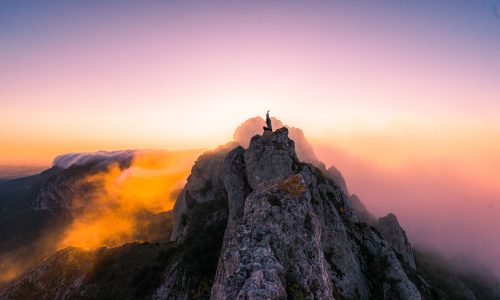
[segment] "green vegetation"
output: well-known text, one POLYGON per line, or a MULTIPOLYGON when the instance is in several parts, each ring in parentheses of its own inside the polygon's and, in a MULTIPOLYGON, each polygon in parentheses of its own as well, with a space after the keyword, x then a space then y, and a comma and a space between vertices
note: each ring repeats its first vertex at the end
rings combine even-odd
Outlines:
POLYGON ((192 297, 198 299, 209 299, 211 288, 206 287, 211 286, 217 269, 218 259, 222 245, 224 233, 227 223, 228 208, 226 195, 222 193, 218 199, 204 203, 197 203, 193 208, 187 220, 189 230, 185 241, 180 247, 179 252, 181 255, 182 265, 184 265, 191 279, 189 290, 192 290, 192 297))

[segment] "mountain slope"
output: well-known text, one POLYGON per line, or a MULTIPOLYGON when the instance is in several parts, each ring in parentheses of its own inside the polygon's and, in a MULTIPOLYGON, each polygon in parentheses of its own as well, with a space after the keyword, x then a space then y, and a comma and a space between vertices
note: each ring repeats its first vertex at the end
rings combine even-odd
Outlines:
MULTIPOLYGON (((253 137, 247 150, 239 147, 229 153, 224 163, 225 172, 217 177, 206 178, 192 174, 183 192, 186 196, 180 197, 174 210, 174 216, 186 221, 177 223, 174 232, 188 232, 192 226, 190 216, 197 206, 215 201, 198 193, 198 186, 204 186, 206 195, 228 194, 229 218, 212 295, 214 299, 240 297, 285 297, 294 291, 306 297, 331 297, 358 298, 381 297, 385 294, 407 299, 420 299, 419 292, 407 277, 391 247, 374 229, 358 221, 346 196, 340 187, 324 176, 320 170, 313 166, 299 162, 296 156, 293 141, 288 138, 288 130, 282 127, 275 132, 253 137)), ((182 244, 187 236, 173 234, 173 239, 182 244)), ((225 218, 225 214, 214 214, 214 219, 225 218)))
MULTIPOLYGON (((325 175, 324 171, 297 158, 294 142, 288 138, 288 129, 282 128, 272 133, 267 132, 253 137, 247 149, 232 143, 207 152, 199 157, 174 207, 174 223, 172 231, 165 230, 165 237, 170 236, 171 242, 154 244, 132 243, 113 248, 104 248, 91 251, 69 248, 57 252, 0 295, 0 299, 87 299, 91 298, 130 299, 389 299, 454 299, 457 294, 465 295, 464 299, 477 299, 473 291, 449 272, 441 272, 443 267, 419 255, 415 258, 406 236, 395 216, 390 215, 368 225, 359 217, 343 187, 325 175), (451 283, 458 289, 453 290, 445 286, 451 283), (443 274, 437 279, 435 274, 443 274)), ((476 290, 489 297, 494 294, 475 286, 476 290)))
MULTIPOLYGON (((75 219, 87 211, 96 213, 106 210, 105 204, 114 205, 110 195, 109 204, 102 201, 96 205, 95 199, 103 194, 103 180, 88 180, 88 178, 102 178, 111 165, 123 171, 130 166, 134 157, 140 156, 141 160, 150 159, 158 160, 154 164, 162 166, 163 160, 174 158, 182 162, 182 158, 197 155, 178 152, 154 151, 128 151, 123 151, 71 154, 62 155, 55 159, 53 167, 35 175, 0 182, 0 290, 28 269, 36 265, 59 248, 62 241, 75 219)), ((132 217, 137 220, 137 230, 127 241, 126 237, 120 237, 121 243, 135 240, 152 241, 166 239, 165 232, 171 231, 172 214, 168 212, 153 212, 139 208, 132 217)), ((149 178, 154 182, 163 182, 163 174, 153 171, 149 178)), ((173 169, 180 164, 171 163, 173 169)), ((92 231, 88 235, 92 239, 92 231)), ((163 195, 164 199, 170 195, 163 195)))

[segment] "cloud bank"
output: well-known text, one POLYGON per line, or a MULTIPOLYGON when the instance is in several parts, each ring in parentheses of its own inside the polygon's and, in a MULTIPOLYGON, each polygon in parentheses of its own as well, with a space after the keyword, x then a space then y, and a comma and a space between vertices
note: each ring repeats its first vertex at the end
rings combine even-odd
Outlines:
POLYGON ((130 163, 134 155, 135 150, 121 150, 117 151, 104 151, 81 153, 72 153, 60 155, 55 158, 53 164, 55 166, 64 169, 66 169, 74 165, 79 165, 94 164, 104 166, 110 164, 111 162, 115 162, 121 165, 126 165, 130 163))

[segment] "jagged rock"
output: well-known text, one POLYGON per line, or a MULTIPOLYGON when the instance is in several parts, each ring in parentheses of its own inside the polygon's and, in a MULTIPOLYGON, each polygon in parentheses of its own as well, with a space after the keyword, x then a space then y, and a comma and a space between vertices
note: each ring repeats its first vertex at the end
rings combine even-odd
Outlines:
POLYGON ((421 299, 421 295, 412 281, 410 281, 394 252, 388 243, 374 230, 364 224, 361 228, 362 236, 362 253, 363 261, 371 291, 375 291, 377 298, 383 295, 383 298, 390 299, 421 299))
POLYGON ((341 188, 345 195, 347 195, 352 207, 356 213, 357 217, 358 217, 359 221, 364 222, 370 225, 375 225, 377 220, 366 208, 357 195, 354 194, 350 195, 347 186, 346 182, 343 176, 339 170, 335 166, 332 166, 326 171, 325 175, 335 183, 341 188))
POLYGON ((224 186, 227 193, 229 214, 226 232, 230 233, 236 228, 243 217, 245 202, 246 197, 250 194, 251 190, 246 175, 246 168, 244 158, 245 151, 241 146, 232 150, 227 156, 224 162, 224 186))
MULTIPOLYGON (((294 141, 296 154, 298 158, 301 162, 309 163, 323 170, 326 170, 325 166, 315 155, 312 145, 306 139, 303 131, 299 128, 289 126, 285 126, 282 122, 274 117, 271 117, 273 128, 287 127, 290 139, 294 141)), ((261 117, 255 117, 248 119, 239 126, 235 131, 232 138, 243 147, 248 148, 252 137, 262 132, 262 127, 265 126, 265 120, 261 117)))
POLYGON ((418 291, 406 275, 392 250, 384 240, 368 226, 358 222, 357 218, 346 196, 340 187, 329 180, 316 170, 306 167, 301 172, 309 183, 315 209, 322 222, 322 242, 323 250, 332 270, 330 275, 335 287, 335 296, 343 298, 356 298, 365 299, 377 297, 384 294, 383 287, 387 286, 386 295, 392 295, 401 299, 421 299, 418 291))
POLYGON ((293 175, 284 180, 273 180, 260 185, 258 189, 252 192, 246 200, 244 217, 234 236, 235 242, 221 254, 222 260, 230 262, 235 265, 226 264, 225 275, 219 283, 217 279, 212 294, 212 299, 284 299, 288 297, 300 296, 308 298, 325 299, 332 298, 332 286, 328 279, 329 267, 324 258, 321 246, 321 236, 319 220, 311 205, 311 196, 306 188, 304 178, 300 175, 293 175))
MULTIPOLYGON (((229 210, 227 226, 225 230, 223 244, 221 249, 221 253, 225 253, 229 249, 236 247, 236 240, 232 239, 238 226, 242 223, 243 219, 245 202, 246 197, 251 193, 251 189, 247 182, 244 161, 244 149, 240 146, 231 151, 227 156, 224 163, 224 185, 227 192, 228 200, 228 212, 229 210)), ((225 259, 222 254, 219 258, 217 270, 215 277, 224 277, 235 271, 234 267, 236 264, 225 259)))
POLYGON ((296 162, 298 161, 294 150, 294 142, 288 138, 288 129, 284 127, 277 130, 273 133, 269 132, 261 136, 257 135, 252 138, 249 148, 244 152, 244 158, 246 169, 246 174, 249 184, 252 189, 256 189, 260 183, 274 179, 283 179, 293 174, 295 170, 293 168, 296 162))
MULTIPOLYGON (((438 289, 434 285, 437 280, 426 273, 412 268, 398 246, 391 241, 380 227, 389 228, 389 233, 406 239, 404 232, 390 217, 382 218, 375 228, 361 221, 372 217, 355 195, 348 197, 346 185, 335 176, 325 174, 326 169, 298 161, 294 143, 288 137, 288 129, 283 128, 253 137, 246 150, 233 143, 203 154, 195 163, 188 181, 178 199, 174 209, 175 223, 172 236, 173 242, 149 244, 127 244, 119 247, 88 252, 71 248, 56 253, 10 288, 0 293, 0 299, 115 299, 207 299, 348 299, 421 299, 421 293, 427 299, 443 299, 455 293, 438 289)), ((473 292, 457 284, 459 291, 473 292)))
POLYGON ((224 178, 223 176, 224 160, 228 152, 238 145, 234 143, 229 143, 214 150, 206 152, 199 157, 195 163, 185 185, 178 198, 174 206, 174 225, 171 237, 171 240, 175 240, 182 241, 186 235, 190 226, 188 218, 191 210, 198 204, 226 199, 224 187, 224 178))
POLYGON ((248 182, 253 191, 245 200, 245 208, 242 220, 234 223, 238 225, 236 230, 226 231, 218 267, 212 291, 212 299, 237 299, 270 298, 277 299, 291 297, 293 293, 306 298, 355 298, 366 299, 385 296, 403 299, 421 299, 418 290, 406 275, 391 247, 378 233, 358 220, 343 189, 323 175, 322 171, 310 165, 300 163, 295 156, 294 145, 288 138, 286 129, 280 129, 275 132, 253 137, 248 148, 244 153, 244 168, 248 182))
POLYGON ((400 226, 396 216, 391 213, 386 216, 379 218, 376 227, 384 238, 384 239, 388 241, 392 248, 402 257, 403 261, 407 263, 411 267, 415 269, 416 267, 415 261, 412 248, 404 230, 400 226))
POLYGON ((349 233, 349 228, 354 229, 353 224, 357 224, 357 219, 354 212, 341 188, 326 178, 322 176, 319 170, 306 166, 300 172, 305 179, 311 192, 313 206, 321 222, 322 244, 322 249, 328 262, 331 267, 331 272, 329 276, 334 284, 336 296, 342 295, 342 297, 351 298, 368 298, 370 295, 370 291, 364 275, 362 262, 357 251, 359 247, 353 239, 353 235, 349 233))
POLYGON ((377 222, 377 218, 370 213, 364 205, 356 194, 352 194, 349 198, 351 204, 359 220, 370 225, 375 226, 377 222))
POLYGON ((199 157, 195 163, 185 186, 181 192, 174 207, 174 215, 175 219, 171 238, 178 246, 179 257, 176 262, 163 272, 160 283, 153 295, 153 299, 191 299, 198 295, 208 295, 212 285, 212 279, 216 271, 220 250, 222 246, 223 236, 228 223, 230 206, 232 214, 236 216, 242 209, 237 206, 238 200, 234 197, 245 189, 239 190, 237 184, 239 175, 238 160, 242 167, 242 148, 233 143, 229 143, 211 151, 206 152, 199 157), (226 191, 225 185, 233 187, 235 192, 226 191), (232 197, 233 203, 228 207, 228 196, 232 197))
POLYGON ((347 195, 349 195, 348 189, 344 178, 340 171, 334 166, 331 166, 331 167, 327 169, 325 175, 338 185, 338 186, 342 188, 343 192, 347 195))

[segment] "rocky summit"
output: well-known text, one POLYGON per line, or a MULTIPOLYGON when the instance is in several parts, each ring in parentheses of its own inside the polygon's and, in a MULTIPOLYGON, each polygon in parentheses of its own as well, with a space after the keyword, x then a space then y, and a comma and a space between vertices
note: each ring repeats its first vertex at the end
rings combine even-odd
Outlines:
POLYGON ((378 220, 368 212, 358 197, 348 194, 346 183, 338 170, 300 161, 295 150, 295 142, 289 138, 287 128, 283 127, 275 131, 253 136, 247 149, 233 142, 203 154, 196 161, 185 185, 178 197, 173 210, 174 223, 171 228, 159 228, 166 235, 171 233, 169 242, 149 243, 142 242, 130 243, 118 247, 93 250, 66 248, 55 253, 19 280, 0 293, 0 299, 244 299, 476 299, 475 295, 462 280, 451 274, 438 264, 413 250, 395 215, 391 214, 378 220))
POLYGON ((211 292, 211 299, 361 299, 380 298, 421 299, 419 291, 409 279, 389 242, 374 228, 359 221, 343 188, 324 175, 321 170, 310 164, 300 162, 296 156, 294 142, 288 138, 287 127, 253 137, 248 148, 236 147, 222 159, 219 151, 199 158, 174 209, 174 215, 179 221, 173 231, 172 239, 181 244, 190 237, 201 233, 196 229, 198 220, 192 217, 200 206, 205 206, 211 202, 222 202, 207 221, 211 223, 227 222, 211 292), (211 166, 201 170, 199 166, 211 166))

